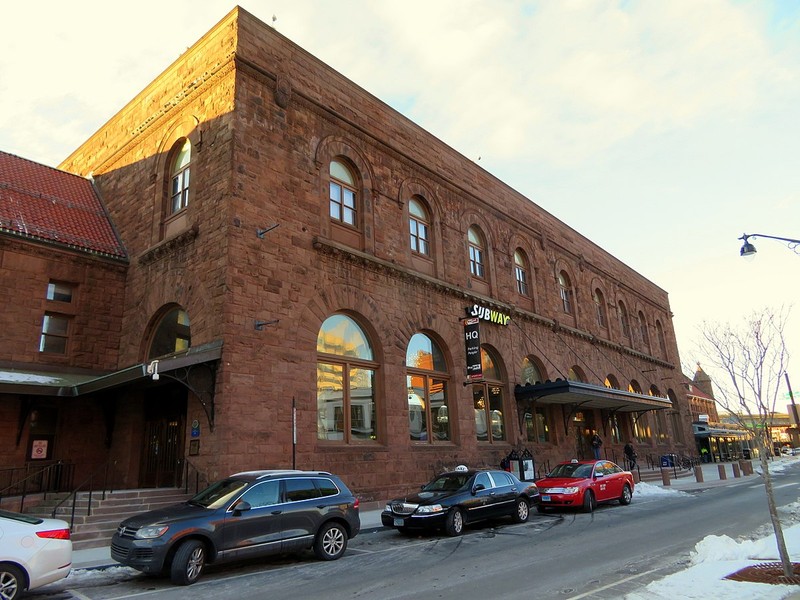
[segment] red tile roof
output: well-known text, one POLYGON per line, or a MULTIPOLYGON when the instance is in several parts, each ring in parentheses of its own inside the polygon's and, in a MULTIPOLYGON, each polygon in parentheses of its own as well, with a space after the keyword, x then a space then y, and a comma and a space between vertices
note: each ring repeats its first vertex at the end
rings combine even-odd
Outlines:
POLYGON ((79 176, 62 171, 0 151, 0 234, 8 234, 62 245, 78 251, 118 258, 127 259, 127 254, 91 181, 79 176))

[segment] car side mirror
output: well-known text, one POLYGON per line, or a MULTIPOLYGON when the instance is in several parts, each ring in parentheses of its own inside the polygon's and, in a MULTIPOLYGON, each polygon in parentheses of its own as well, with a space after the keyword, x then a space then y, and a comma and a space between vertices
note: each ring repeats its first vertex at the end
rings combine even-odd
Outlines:
POLYGON ((484 484, 476 484, 473 488, 472 493, 474 494, 481 490, 486 489, 484 484))
POLYGON ((243 512, 251 510, 251 505, 247 501, 241 500, 236 503, 233 508, 236 515, 240 514, 243 512))

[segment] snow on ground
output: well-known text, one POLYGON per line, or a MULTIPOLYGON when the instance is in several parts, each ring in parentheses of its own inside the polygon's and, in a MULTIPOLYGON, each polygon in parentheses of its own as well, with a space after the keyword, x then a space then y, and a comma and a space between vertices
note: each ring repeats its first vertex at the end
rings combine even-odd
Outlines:
MULTIPOLYGON (((731 581, 723 578, 748 566, 769 562, 780 562, 775 538, 771 524, 766 524, 754 534, 754 539, 735 540, 727 536, 710 535, 698 542, 690 556, 691 567, 657 581, 651 583, 639 591, 626 596, 624 600, 695 600, 701 600, 780 600, 800 591, 799 586, 766 584, 731 581)), ((793 562, 800 562, 800 501, 779 508, 783 532, 790 558, 793 562)), ((770 473, 777 473, 797 461, 800 457, 782 457, 769 462, 770 473)), ((664 492, 683 493, 675 490, 666 490, 650 484, 642 483, 635 488, 637 492, 643 487, 643 495, 659 495, 664 492), (660 492, 655 492, 649 488, 658 488, 660 492)), ((761 474, 760 462, 754 460, 754 470, 761 474)))

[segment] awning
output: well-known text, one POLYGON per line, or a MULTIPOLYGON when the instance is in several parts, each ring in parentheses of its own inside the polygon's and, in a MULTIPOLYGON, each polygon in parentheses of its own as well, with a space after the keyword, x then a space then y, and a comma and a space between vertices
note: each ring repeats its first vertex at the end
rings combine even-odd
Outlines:
MULTIPOLYGON (((0 368, 0 393, 64 397, 76 397, 94 392, 117 387, 150 377, 148 366, 151 361, 104 374, 79 374, 68 372, 60 372, 10 368, 0 368)), ((166 373, 198 364, 220 359, 222 348, 222 341, 218 340, 207 344, 158 358, 158 372, 166 373)))
POLYGON ((578 410, 584 409, 601 409, 619 412, 639 413, 651 410, 661 410, 673 408, 672 401, 668 398, 660 397, 625 391, 608 387, 575 381, 563 380, 523 385, 516 385, 514 392, 516 400, 522 402, 535 402, 539 404, 550 404, 569 405, 574 407, 578 410))

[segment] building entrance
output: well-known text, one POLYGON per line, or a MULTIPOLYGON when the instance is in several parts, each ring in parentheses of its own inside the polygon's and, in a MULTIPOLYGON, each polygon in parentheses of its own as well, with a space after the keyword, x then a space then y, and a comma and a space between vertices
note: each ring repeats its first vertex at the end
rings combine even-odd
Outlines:
POLYGON ((181 474, 184 456, 184 439, 187 391, 181 386, 171 386, 158 389, 157 397, 147 400, 145 406, 142 463, 140 471, 140 487, 172 487, 181 485, 181 474))

